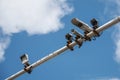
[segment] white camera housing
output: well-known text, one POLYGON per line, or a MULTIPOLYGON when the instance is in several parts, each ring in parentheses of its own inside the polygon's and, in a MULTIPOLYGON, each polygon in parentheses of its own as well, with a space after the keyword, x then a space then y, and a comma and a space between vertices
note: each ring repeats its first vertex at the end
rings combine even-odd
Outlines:
POLYGON ((80 37, 81 38, 85 37, 80 33, 77 31, 73 29, 70 31, 75 35, 80 37))
POLYGON ((89 32, 93 30, 92 28, 87 25, 87 24, 80 20, 76 18, 74 18, 71 20, 72 24, 73 24, 79 28, 86 32, 89 32))
POLYGON ((26 65, 27 63, 28 65, 29 59, 27 54, 23 54, 20 58, 22 62, 22 64, 26 65))

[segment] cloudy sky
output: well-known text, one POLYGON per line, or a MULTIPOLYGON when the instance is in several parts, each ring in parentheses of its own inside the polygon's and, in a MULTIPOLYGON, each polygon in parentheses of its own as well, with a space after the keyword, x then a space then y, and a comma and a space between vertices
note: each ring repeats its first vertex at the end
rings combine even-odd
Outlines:
MULTIPOLYGON (((91 26, 90 21, 92 18, 96 18, 99 22, 99 25, 102 25, 108 21, 120 15, 120 1, 118 0, 82 0, 0 0, 0 80, 3 80, 8 77, 20 70, 24 67, 21 62, 19 57, 26 52, 29 56, 29 60, 31 64, 38 60, 56 50, 66 45, 65 35, 70 32, 70 30, 74 28, 81 32, 83 32, 71 24, 71 19, 75 17, 76 17, 85 22, 89 25, 91 26)), ((120 80, 120 28, 119 24, 118 24, 103 32, 101 36, 94 41, 84 43, 82 47, 80 48, 79 49, 76 45, 74 52, 69 50, 60 55, 41 65, 33 70, 32 74, 30 74, 30 75, 26 73, 15 79, 18 80, 54 80, 120 80)))

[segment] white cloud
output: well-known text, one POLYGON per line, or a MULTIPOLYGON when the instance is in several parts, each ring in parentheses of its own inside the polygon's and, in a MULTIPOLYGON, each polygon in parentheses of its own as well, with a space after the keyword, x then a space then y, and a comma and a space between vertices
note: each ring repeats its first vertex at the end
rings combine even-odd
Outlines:
POLYGON ((17 33, 21 31, 26 31, 30 34, 42 34, 47 33, 52 31, 56 31, 61 28, 63 27, 63 25, 60 21, 61 18, 68 13, 72 11, 72 9, 68 7, 68 6, 65 1, 66 0, 0 0, 0 25, 5 33, 9 34, 13 33, 17 33))
POLYGON ((118 35, 119 37, 118 36, 115 41, 116 47, 116 49, 115 54, 116 52, 115 56, 115 60, 119 63, 120 63, 120 36, 119 33, 116 33, 117 37, 118 35))
POLYGON ((4 38, 6 39, 0 39, 3 41, 0 41, 0 62, 4 60, 4 56, 5 50, 9 44, 10 40, 9 42, 10 39, 8 38, 4 38))
POLYGON ((110 78, 112 79, 107 79, 110 80, 120 80, 119 78, 110 78))
MULTIPOLYGON (((66 0, 0 0, 0 27, 3 31, 3 33, 1 34, 8 35, 12 35, 14 33, 18 33, 22 31, 26 31, 29 35, 41 34, 45 34, 50 32, 54 32, 62 28, 63 28, 64 24, 61 22, 61 18, 62 18, 73 10, 73 8, 69 6, 69 5, 66 0)), ((0 38, 1 39, 3 40, 2 44, 0 41, 1 46, 0 51, 1 59, 3 56, 5 51, 4 51, 7 47, 10 40, 5 38, 0 38)))
MULTIPOLYGON (((112 17, 120 16, 120 9, 119 11, 120 7, 120 0, 106 0, 105 5, 106 3, 105 14, 110 15, 110 17, 111 17, 114 18, 112 17)), ((115 27, 116 29, 116 33, 115 31, 114 36, 117 36, 115 37, 114 38, 114 39, 116 47, 115 54, 115 59, 119 64, 120 62, 120 24, 119 24, 115 27)))
POLYGON ((109 78, 111 77, 103 77, 99 78, 94 78, 89 80, 120 80, 120 78, 114 77, 109 78))
POLYGON ((120 80, 119 78, 103 78, 101 79, 97 79, 100 80, 120 80))
MULTIPOLYGON (((117 32, 115 34, 116 37, 114 41, 115 41, 116 47, 115 55, 115 59, 119 64, 120 62, 120 23, 119 23, 116 28, 117 30, 117 32)), ((117 12, 113 14, 116 16, 119 16, 120 14, 120 9, 119 11, 120 5, 120 0, 113 0, 114 4, 116 4, 116 11, 114 12, 117 12)))
POLYGON ((6 35, 3 34, 2 30, 0 30, 0 62, 4 60, 4 56, 5 50, 8 46, 10 42, 10 37, 6 35))

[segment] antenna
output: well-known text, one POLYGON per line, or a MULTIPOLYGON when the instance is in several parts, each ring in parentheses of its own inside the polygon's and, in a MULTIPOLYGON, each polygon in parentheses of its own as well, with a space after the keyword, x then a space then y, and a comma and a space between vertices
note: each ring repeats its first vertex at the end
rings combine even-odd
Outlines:
MULTIPOLYGON (((65 51, 69 49, 73 51, 73 47, 76 45, 83 46, 80 44, 84 43, 82 42, 91 41, 91 38, 95 37, 99 37, 99 33, 102 32, 108 28, 118 23, 119 21, 120 23, 120 16, 118 16, 118 17, 108 22, 101 26, 94 29, 88 28, 86 28, 90 26, 86 26, 84 30, 88 29, 86 30, 90 32, 84 34, 84 36, 77 32, 78 31, 72 30, 72 32, 73 34, 77 36, 77 35, 81 36, 78 38, 74 38, 73 35, 69 34, 69 32, 66 36, 68 37, 66 37, 67 41, 67 45, 66 45, 63 47, 57 50, 52 53, 51 53, 48 55, 37 61, 30 65, 28 65, 23 69, 14 74, 4 80, 13 80, 18 77, 27 72, 29 73, 29 71, 30 71, 36 67, 44 63, 45 62, 46 62, 51 59, 58 55, 63 53, 65 51)), ((21 60, 23 60, 26 62, 22 64, 24 64, 24 65, 28 64, 28 57, 25 53, 21 58, 21 60)), ((93 24, 93 28, 96 24, 96 20, 94 19, 95 20, 91 21, 93 24)), ((84 24, 86 23, 82 23, 80 20, 81 24, 84 24)))

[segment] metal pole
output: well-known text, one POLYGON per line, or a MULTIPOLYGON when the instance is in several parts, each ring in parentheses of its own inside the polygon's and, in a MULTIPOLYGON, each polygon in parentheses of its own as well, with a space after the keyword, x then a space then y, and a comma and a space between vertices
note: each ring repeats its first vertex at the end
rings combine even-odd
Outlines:
MULTIPOLYGON (((103 25, 97 28, 96 30, 98 33, 103 31, 112 26, 118 23, 119 21, 120 23, 120 16, 116 17, 116 18, 111 20, 103 25)), ((95 34, 94 33, 92 30, 91 32, 87 34, 87 36, 91 37, 95 34)))
MULTIPOLYGON (((32 69, 36 67, 49 60, 60 54, 69 49, 67 46, 65 46, 61 48, 46 56, 39 60, 27 67, 28 70, 30 67, 32 67, 32 69)), ((120 16, 118 16, 118 17, 110 21, 96 29, 96 30, 98 33, 103 31, 115 24, 119 22, 120 22, 120 16)), ((5 79, 6 80, 13 80, 23 74, 27 72, 23 69, 21 70, 20 71, 5 79)), ((95 35, 94 31, 92 31, 86 35, 91 38, 92 37, 95 35)), ((74 41, 74 42, 71 43, 70 46, 73 47, 78 44, 74 41)), ((86 39, 80 39, 77 41, 82 42, 86 39)))

